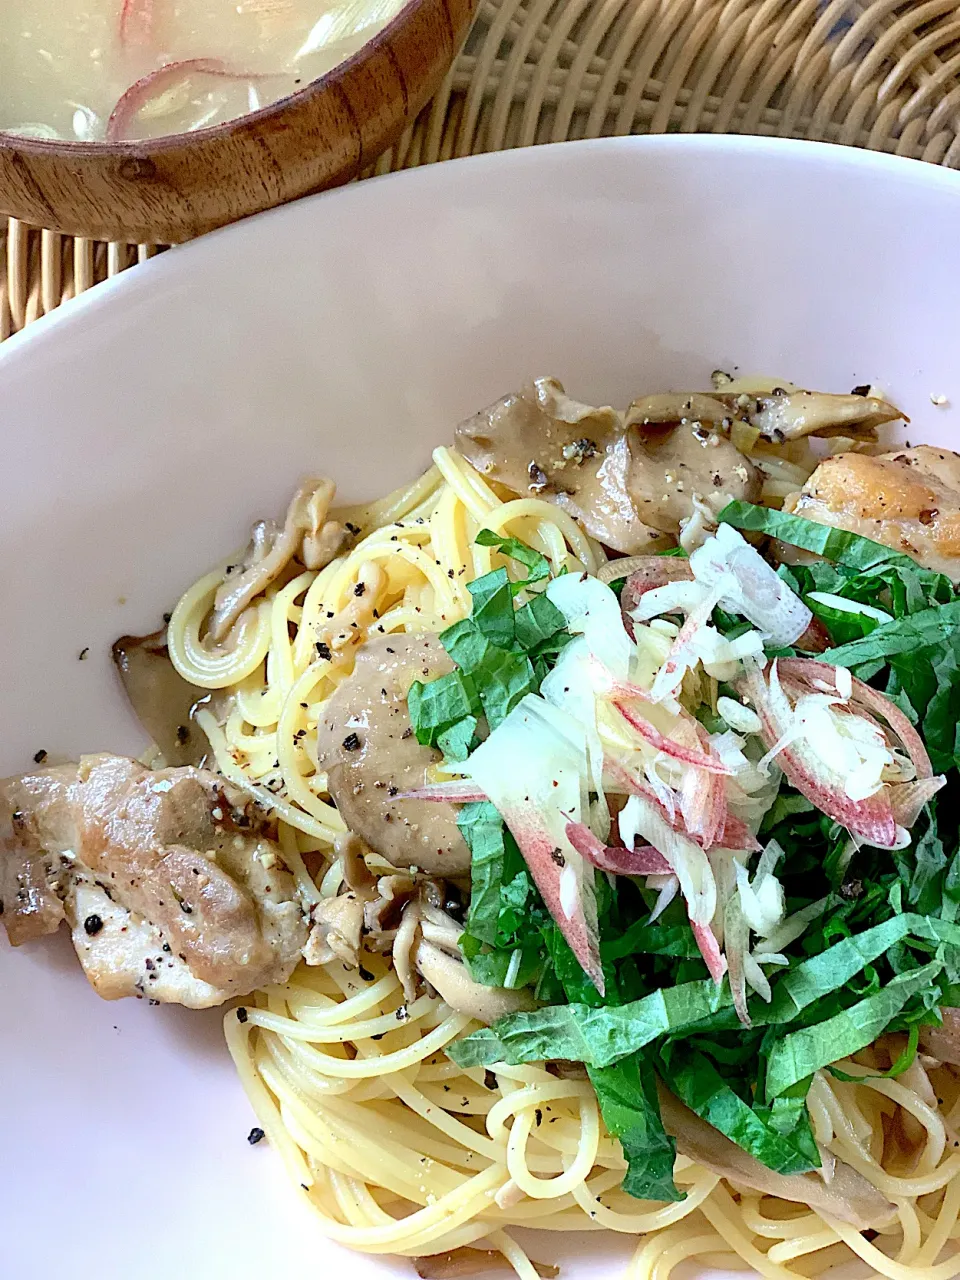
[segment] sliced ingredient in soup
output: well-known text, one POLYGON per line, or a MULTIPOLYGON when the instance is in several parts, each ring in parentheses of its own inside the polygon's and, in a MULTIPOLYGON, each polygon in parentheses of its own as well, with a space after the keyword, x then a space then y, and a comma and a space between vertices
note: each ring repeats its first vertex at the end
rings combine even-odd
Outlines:
POLYGON ((150 138, 213 126, 261 108, 295 92, 350 57, 399 13, 403 0, 190 0, 63 0, 55 5, 31 0, 7 0, 0 8, 0 129, 39 139, 85 141, 150 138))

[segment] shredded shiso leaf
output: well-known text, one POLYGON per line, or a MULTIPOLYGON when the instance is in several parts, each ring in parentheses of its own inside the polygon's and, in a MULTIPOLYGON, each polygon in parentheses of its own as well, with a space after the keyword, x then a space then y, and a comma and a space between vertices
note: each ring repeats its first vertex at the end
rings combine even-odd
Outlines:
MULTIPOLYGON (((621 1141, 628 1166, 623 1188, 637 1197, 665 1201, 682 1198, 672 1179, 675 1148, 660 1119, 657 1077, 695 1113, 766 1166, 784 1174, 803 1173, 821 1164, 804 1101, 814 1075, 893 1030, 908 1033, 907 1049, 888 1074, 905 1070, 916 1051, 918 1028, 939 1021, 938 1007, 960 1004, 960 822, 957 811, 960 708, 960 597, 950 580, 877 543, 785 513, 734 501, 719 516, 724 524, 814 552, 822 560, 778 569, 779 577, 825 627, 831 646, 817 661, 846 669, 890 700, 919 731, 934 771, 947 775, 948 786, 924 806, 902 849, 870 848, 820 811, 772 768, 757 840, 728 865, 733 902, 757 888, 758 849, 775 841, 777 890, 782 892, 782 918, 745 958, 765 967, 757 984, 743 990, 749 1025, 738 1014, 729 974, 719 984, 710 976, 681 894, 652 919, 663 877, 597 875, 593 891, 603 995, 570 948, 563 920, 551 914, 505 817, 488 801, 463 805, 457 823, 472 853, 472 891, 460 948, 473 978, 489 985, 531 986, 541 1006, 534 1011, 512 1015, 449 1046, 449 1055, 464 1067, 569 1059, 586 1065, 608 1130, 621 1141)), ((469 756, 541 685, 569 644, 583 642, 545 591, 550 569, 545 557, 518 541, 483 531, 477 540, 512 561, 470 584, 473 614, 440 636, 457 670, 409 691, 410 720, 419 742, 442 748, 449 768, 469 773, 469 756)), ((728 758, 754 768, 762 747, 749 760, 749 716, 720 717, 722 706, 743 707, 739 692, 722 678, 694 713, 705 741, 719 740, 728 758)), ((727 608, 714 608, 708 625, 723 640, 743 636, 751 625, 727 608)), ((803 636, 788 647, 765 644, 764 660, 803 654, 803 636)), ((595 828, 599 815, 592 790, 586 798, 595 828)), ((721 857, 707 849, 722 884, 721 857)), ((669 819, 683 831, 681 814, 669 819)))

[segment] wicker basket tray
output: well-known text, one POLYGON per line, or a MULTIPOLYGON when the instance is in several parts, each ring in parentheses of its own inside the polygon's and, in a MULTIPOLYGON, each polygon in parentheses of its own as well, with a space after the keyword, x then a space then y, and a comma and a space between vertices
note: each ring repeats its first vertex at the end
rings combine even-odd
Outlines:
MULTIPOLYGON (((370 172, 381 173, 471 154, 568 139, 616 134, 678 132, 746 133, 823 140, 881 150, 960 168, 960 9, 955 0, 604 0, 484 0, 463 50, 440 90, 392 150, 383 155, 370 172)), ((158 246, 106 244, 71 239, 12 221, 0 235, 0 340, 81 291, 156 253, 158 246)))

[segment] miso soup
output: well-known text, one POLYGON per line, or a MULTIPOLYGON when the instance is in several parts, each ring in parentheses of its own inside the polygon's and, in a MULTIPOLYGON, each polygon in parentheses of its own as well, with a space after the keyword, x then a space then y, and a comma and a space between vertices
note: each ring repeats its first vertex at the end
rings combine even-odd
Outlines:
POLYGON ((401 9, 405 0, 55 0, 0 0, 0 130, 38 138, 82 141, 139 139, 200 129, 233 119, 291 94, 348 58, 383 28, 401 9))

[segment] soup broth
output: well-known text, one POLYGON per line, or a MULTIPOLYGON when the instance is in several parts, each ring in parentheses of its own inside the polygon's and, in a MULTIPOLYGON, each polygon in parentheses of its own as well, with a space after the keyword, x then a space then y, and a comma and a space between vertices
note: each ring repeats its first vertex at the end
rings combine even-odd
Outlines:
POLYGON ((405 0, 55 0, 0 0, 0 130, 31 137, 74 141, 131 140, 195 130, 233 119, 291 94, 351 56, 399 12, 405 0))

